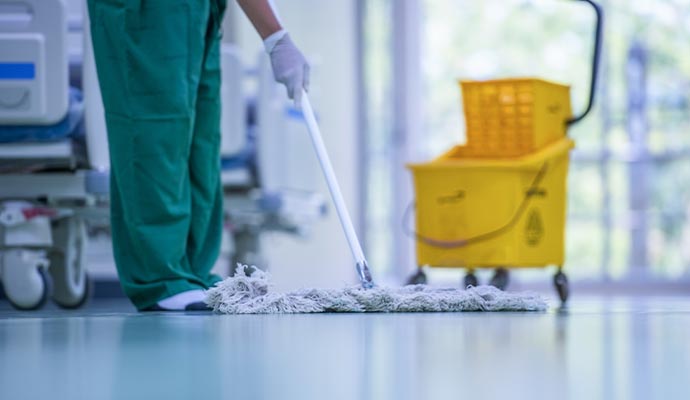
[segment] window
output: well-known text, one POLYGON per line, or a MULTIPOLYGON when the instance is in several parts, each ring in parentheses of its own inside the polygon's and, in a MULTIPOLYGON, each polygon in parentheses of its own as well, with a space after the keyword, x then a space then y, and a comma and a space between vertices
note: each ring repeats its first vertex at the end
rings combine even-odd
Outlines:
MULTIPOLYGON (((592 114, 568 132, 577 142, 570 171, 567 240, 567 266, 574 279, 623 280, 641 277, 665 281, 690 278, 690 224, 687 217, 690 207, 690 5, 690 0, 635 2, 620 0, 601 0, 606 14, 605 48, 597 102, 592 114)), ((422 89, 419 104, 424 125, 409 147, 417 159, 430 159, 464 139, 460 92, 456 82, 458 78, 478 79, 523 76, 536 76, 571 84, 573 106, 577 113, 586 105, 593 31, 593 13, 583 2, 554 0, 414 0, 419 2, 419 47, 422 89)), ((393 269, 390 253, 396 252, 392 232, 400 229, 400 215, 392 215, 390 204, 398 199, 399 183, 390 177, 397 167, 386 152, 392 145, 391 125, 397 117, 390 107, 395 86, 391 76, 395 55, 392 31, 393 8, 402 2, 377 0, 365 2, 365 91, 371 102, 367 118, 368 180, 368 247, 379 263, 393 269)))

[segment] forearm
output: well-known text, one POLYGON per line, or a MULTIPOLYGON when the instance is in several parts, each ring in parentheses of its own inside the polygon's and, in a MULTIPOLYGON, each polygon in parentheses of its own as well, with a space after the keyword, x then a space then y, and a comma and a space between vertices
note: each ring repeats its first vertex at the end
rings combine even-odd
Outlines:
POLYGON ((263 40, 272 34, 282 29, 282 28, 268 0, 236 0, 263 40))

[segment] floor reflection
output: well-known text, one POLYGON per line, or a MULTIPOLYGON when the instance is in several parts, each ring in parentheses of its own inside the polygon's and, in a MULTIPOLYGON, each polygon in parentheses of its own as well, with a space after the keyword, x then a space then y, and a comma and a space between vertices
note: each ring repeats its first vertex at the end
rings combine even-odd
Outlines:
POLYGON ((328 399, 532 398, 613 399, 687 398, 687 372, 690 365, 690 299, 593 299, 573 303, 570 308, 542 313, 511 313, 229 316, 140 314, 115 309, 66 313, 51 311, 30 315, 0 310, 0 399, 116 399, 275 398, 328 399))

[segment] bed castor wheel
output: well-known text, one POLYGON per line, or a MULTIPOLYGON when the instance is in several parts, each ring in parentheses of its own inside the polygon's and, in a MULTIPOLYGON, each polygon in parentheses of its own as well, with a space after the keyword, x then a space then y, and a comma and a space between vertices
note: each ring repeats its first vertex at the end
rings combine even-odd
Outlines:
POLYGON ((464 280, 464 287, 466 288, 470 286, 475 287, 477 287, 479 283, 477 277, 474 272, 469 272, 465 275, 464 280))
POLYGON ((13 307, 19 310, 35 310, 44 306, 52 290, 52 284, 50 276, 46 270, 49 264, 41 252, 15 249, 5 251, 2 257, 0 269, 3 287, 6 296, 13 307))
POLYGON ((53 281, 53 301, 60 307, 66 309, 77 309, 82 307, 88 303, 93 293, 93 282, 89 276, 86 273, 83 278, 83 285, 80 285, 76 291, 63 291, 59 290, 54 280, 53 281))
POLYGON ((29 293, 25 293, 19 296, 15 294, 10 295, 6 287, 5 289, 8 300, 14 308, 24 311, 31 311, 40 309, 45 306, 52 290, 52 282, 48 272, 47 272, 45 268, 38 268, 36 272, 37 279, 33 279, 34 281, 32 285, 35 289, 29 293))
POLYGON ((496 269, 494 274, 490 281, 490 285, 495 287, 501 290, 505 290, 509 283, 509 273, 507 269, 503 268, 496 269))
POLYGON ((408 285, 414 285, 427 284, 428 281, 426 273, 420 269, 418 271, 409 278, 408 279, 406 283, 408 285))
POLYGON ((554 276, 554 284, 560 299, 562 303, 566 303, 569 296, 569 285, 567 277, 561 270, 554 276))
POLYGON ((54 250, 49 254, 50 264, 50 271, 53 283, 53 291, 52 298, 58 306, 68 309, 76 309, 87 303, 92 292, 91 282, 86 271, 86 247, 88 238, 84 221, 80 218, 73 217, 57 221, 53 226, 55 242, 54 250))

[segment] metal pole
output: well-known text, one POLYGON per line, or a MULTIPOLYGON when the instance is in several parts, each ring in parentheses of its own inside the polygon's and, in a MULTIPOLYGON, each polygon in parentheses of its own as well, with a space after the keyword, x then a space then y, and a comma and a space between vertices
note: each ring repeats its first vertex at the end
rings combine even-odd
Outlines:
POLYGON ((631 238, 628 265, 630 266, 629 277, 635 279, 644 277, 649 265, 647 239, 648 235, 648 226, 647 213, 649 200, 648 141, 649 124, 647 114, 647 65, 648 55, 645 46, 638 40, 634 39, 628 53, 626 68, 627 94, 627 129, 631 155, 631 159, 628 170, 629 187, 630 229, 631 238))
POLYGON ((370 190, 368 177, 370 165, 370 157, 368 149, 367 134, 368 125, 367 121, 370 104, 367 97, 367 91, 365 75, 366 73, 366 62, 365 58, 366 50, 366 28, 365 23, 367 15, 366 10, 366 0, 357 0, 356 7, 356 61, 357 103, 356 107, 357 113, 358 130, 357 137, 357 151, 358 155, 357 172, 358 180, 361 184, 361 188, 358 199, 360 213, 357 223, 359 227, 359 236, 364 251, 367 252, 368 242, 368 224, 370 213, 367 202, 368 196, 370 190))
POLYGON ((421 42, 422 5, 420 0, 392 1, 393 11, 393 86, 392 95, 393 104, 393 136, 391 142, 393 150, 392 180, 393 184, 394 201, 391 225, 393 234, 395 255, 394 262, 395 274, 399 277, 410 271, 414 256, 412 242, 398 227, 405 213, 406 205, 412 201, 413 189, 409 174, 404 168, 404 164, 410 161, 419 142, 422 120, 420 99, 421 95, 421 42))
MULTIPOLYGON (((610 102, 611 104, 609 74, 610 62, 606 48, 606 42, 602 43, 601 77, 599 86, 601 102, 600 101, 601 121, 599 172, 602 191, 601 208, 601 216, 600 221, 603 233, 603 237, 601 261, 603 280, 608 281, 611 279, 610 269, 612 224, 610 178, 608 169, 610 157, 609 140, 610 132, 613 126, 611 115, 610 102)), ((604 0, 601 3, 602 10, 606 10, 608 6, 608 1, 604 0)))

